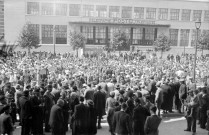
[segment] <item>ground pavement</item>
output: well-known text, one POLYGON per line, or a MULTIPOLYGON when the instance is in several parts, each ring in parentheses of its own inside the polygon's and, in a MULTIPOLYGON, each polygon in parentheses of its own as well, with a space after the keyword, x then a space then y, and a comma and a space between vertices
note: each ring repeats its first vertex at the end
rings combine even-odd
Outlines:
MULTIPOLYGON (((177 113, 169 113, 171 114, 167 114, 163 115, 162 119, 163 119, 159 128, 159 135, 192 135, 192 132, 185 132, 184 129, 186 129, 186 121, 183 115, 181 115, 177 113)), ((106 119, 106 117, 104 117, 104 119, 102 121, 102 129, 100 129, 97 131, 97 135, 110 135, 109 131, 108 130, 108 125, 106 119)), ((208 131, 204 130, 200 128, 199 129, 199 125, 197 125, 197 131, 195 135, 209 135, 208 131)), ((21 127, 19 126, 18 125, 14 132, 14 135, 20 135, 21 131, 21 127)), ((71 135, 71 130, 69 130, 66 135, 71 135)), ((45 133, 45 135, 51 135, 51 133, 45 133)))

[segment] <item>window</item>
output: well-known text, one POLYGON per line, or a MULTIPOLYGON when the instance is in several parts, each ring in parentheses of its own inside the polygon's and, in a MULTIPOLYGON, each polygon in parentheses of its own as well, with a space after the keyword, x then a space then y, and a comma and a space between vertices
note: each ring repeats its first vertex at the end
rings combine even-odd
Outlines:
POLYGON ((170 20, 179 20, 179 14, 180 10, 178 9, 171 9, 170 12, 170 20))
POLYGON ((33 30, 35 34, 39 37, 39 24, 29 24, 28 26, 30 30, 33 30))
POLYGON ((66 16, 67 14, 67 5, 65 4, 56 4, 56 15, 62 16, 66 16))
POLYGON ((204 18, 204 22, 205 21, 209 22, 209 10, 205 10, 204 18))
POLYGON ((80 14, 80 8, 81 6, 77 4, 70 4, 69 7, 69 16, 79 16, 80 14))
POLYGON ((132 7, 122 7, 122 18, 132 18, 132 7))
POLYGON ((133 37, 132 44, 142 44, 143 32, 143 28, 133 28, 133 37))
POLYGON ((147 8, 146 11, 146 19, 155 19, 156 17, 156 8, 147 8))
POLYGON ((160 8, 159 11, 159 17, 158 15, 159 20, 167 20, 168 18, 168 9, 164 8, 160 8))
POLYGON ((190 30, 188 29, 181 29, 181 32, 180 39, 181 37, 180 42, 180 46, 188 46, 189 40, 189 34, 190 30))
POLYGON ((190 18, 191 10, 185 9, 183 9, 182 12, 181 20, 184 21, 190 21, 190 18))
POLYGON ((93 17, 94 15, 94 6, 92 5, 83 5, 83 16, 89 17, 93 17))
POLYGON ((93 44, 94 43, 93 38, 93 26, 84 26, 83 29, 83 34, 85 35, 87 42, 85 43, 89 44, 93 44))
MULTIPOLYGON (((192 32, 191 42, 191 46, 195 46, 196 44, 197 34, 197 30, 195 29, 193 29, 192 32)), ((200 32, 202 31, 198 30, 199 35, 200 35, 200 32)))
POLYGON ((135 7, 134 10, 134 18, 137 19, 144 19, 144 8, 142 7, 135 7))
POLYGON ((53 15, 53 13, 54 7, 52 3, 42 3, 42 15, 53 15))
POLYGON ((95 42, 97 44, 105 44, 106 34, 106 27, 102 26, 97 26, 96 29, 95 33, 96 37, 95 42))
POLYGON ((109 17, 112 18, 119 18, 120 16, 120 7, 118 6, 110 6, 109 9, 109 17))
POLYGON ((38 15, 39 13, 39 3, 37 2, 28 2, 27 5, 27 14, 38 15))
POLYGON ((113 35, 114 33, 119 31, 119 27, 109 27, 108 32, 108 38, 109 40, 113 39, 113 35))
POLYGON ((196 21, 198 18, 201 22, 201 19, 202 11, 200 10, 194 10, 193 13, 193 21, 196 21))
POLYGON ((171 41, 171 45, 173 46, 177 46, 178 42, 178 29, 170 29, 169 32, 170 39, 171 41))
POLYGON ((148 40, 154 40, 154 28, 145 28, 145 39, 148 40))
POLYGON ((42 25, 42 44, 53 44, 53 25, 42 25))
POLYGON ((107 6, 99 5, 97 5, 96 8, 96 17, 107 17, 107 6))
POLYGON ((56 36, 55 34, 56 40, 56 44, 67 44, 67 26, 65 25, 57 25, 55 26, 56 36))

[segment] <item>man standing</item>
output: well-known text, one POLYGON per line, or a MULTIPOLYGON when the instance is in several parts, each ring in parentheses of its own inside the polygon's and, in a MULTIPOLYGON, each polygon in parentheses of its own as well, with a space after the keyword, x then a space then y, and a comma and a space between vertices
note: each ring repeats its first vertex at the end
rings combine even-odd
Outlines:
POLYGON ((29 135, 30 133, 31 128, 32 116, 32 110, 31 103, 29 99, 29 91, 27 90, 23 92, 23 96, 21 97, 20 98, 20 114, 21 122, 22 126, 21 135, 29 135))
POLYGON ((57 104, 53 105, 53 107, 51 109, 50 115, 49 124, 51 127, 52 131, 52 135, 65 135, 66 130, 65 132, 64 127, 65 129, 64 124, 64 120, 62 107, 64 106, 64 101, 61 99, 60 98, 57 102, 57 104))
POLYGON ((156 88, 157 86, 157 90, 155 94, 156 95, 155 99, 156 107, 157 105, 158 116, 160 116, 160 113, 161 105, 163 101, 163 97, 162 88, 160 87, 161 85, 160 81, 158 84, 157 82, 156 88))
POLYGON ((185 82, 185 80, 183 79, 178 80, 180 81, 179 95, 179 98, 181 102, 181 112, 184 112, 184 105, 183 107, 184 102, 187 97, 187 88, 185 82))
POLYGON ((85 105, 84 105, 83 101, 84 103, 84 98, 82 97, 80 97, 80 104, 75 106, 75 110, 71 120, 72 120, 73 126, 72 131, 72 135, 76 135, 87 134, 89 129, 88 128, 89 123, 88 122, 89 116, 88 107, 85 105))
POLYGON ((48 85, 47 88, 47 90, 44 95, 44 108, 45 122, 45 132, 50 132, 50 127, 48 123, 49 122, 50 112, 53 105, 55 104, 54 97, 51 93, 52 89, 52 85, 48 85))
POLYGON ((158 116, 157 117, 156 112, 157 108, 154 106, 150 108, 151 116, 148 116, 145 123, 144 130, 146 135, 158 135, 159 131, 158 132, 158 128, 160 124, 162 119, 158 116))
POLYGON ((187 93, 189 93, 189 95, 188 99, 189 103, 184 105, 188 106, 187 107, 187 112, 185 118, 186 116, 187 124, 187 129, 183 130, 186 131, 191 131, 192 128, 192 132, 195 133, 196 131, 196 124, 197 114, 198 100, 197 96, 198 92, 197 90, 191 90, 187 93))
POLYGON ((3 109, 3 111, 4 113, 0 115, 0 134, 3 135, 1 134, 5 135, 3 134, 12 135, 12 133, 14 129, 11 116, 9 115, 11 111, 11 110, 9 105, 5 105, 3 109))
POLYGON ((144 126, 147 116, 151 115, 150 114, 148 110, 141 105, 140 100, 141 99, 136 98, 134 102, 135 106, 136 106, 133 111, 133 135, 145 135, 144 130, 144 126))
POLYGON ((127 107, 126 103, 122 103, 121 107, 121 111, 115 112, 113 119, 113 130, 116 134, 117 135, 130 135, 131 133, 130 118, 128 114, 126 113, 125 112, 127 108, 127 107))
POLYGON ((93 99, 96 111, 96 113, 98 117, 98 129, 99 129, 103 128, 101 126, 101 120, 103 115, 105 111, 106 97, 105 93, 101 91, 102 87, 100 86, 98 86, 97 90, 94 94, 93 99))

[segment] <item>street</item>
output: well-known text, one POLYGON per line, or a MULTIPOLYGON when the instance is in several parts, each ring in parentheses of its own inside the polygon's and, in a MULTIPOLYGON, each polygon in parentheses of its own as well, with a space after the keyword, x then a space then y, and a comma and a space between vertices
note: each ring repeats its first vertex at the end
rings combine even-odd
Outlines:
MULTIPOLYGON (((159 135, 192 135, 192 132, 185 132, 184 129, 186 129, 186 121, 183 115, 176 114, 175 113, 173 114, 164 115, 163 118, 163 119, 160 126, 159 127, 159 135)), ((106 118, 105 116, 102 122, 102 129, 97 130, 97 135, 110 135, 109 131, 108 130, 108 123, 106 122, 106 118)), ((209 135, 208 131, 204 130, 200 128, 199 129, 199 125, 197 125, 197 131, 195 135, 209 135)), ((14 135, 20 135, 21 131, 21 127, 19 125, 16 130, 15 128, 14 135)), ((66 135, 71 135, 71 130, 69 130, 66 135)), ((45 133, 45 135, 51 135, 51 133, 45 133)))

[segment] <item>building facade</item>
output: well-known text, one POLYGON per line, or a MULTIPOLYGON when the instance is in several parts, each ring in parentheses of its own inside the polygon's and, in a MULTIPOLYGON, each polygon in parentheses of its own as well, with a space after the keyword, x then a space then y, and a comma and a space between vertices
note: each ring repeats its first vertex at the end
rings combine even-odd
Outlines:
POLYGON ((135 48, 140 48, 141 50, 151 48, 155 39, 162 33, 168 36, 172 42, 172 50, 177 51, 185 47, 188 50, 194 50, 193 47, 195 44, 196 36, 197 32, 195 28, 195 20, 200 19, 202 23, 201 28, 201 32, 209 32, 209 2, 201 2, 181 0, 102 0, 5 0, 5 41, 12 43, 16 43, 19 34, 23 25, 29 22, 31 26, 35 29, 40 39, 40 44, 42 45, 38 50, 47 51, 53 51, 53 43, 56 47, 56 51, 61 52, 65 52, 70 50, 69 43, 69 33, 72 31, 78 31, 84 34, 86 38, 86 48, 103 48, 103 46, 111 41, 114 31, 120 29, 124 31, 129 35, 131 42, 131 46, 135 46, 135 48))
POLYGON ((3 41, 4 37, 4 0, 0 0, 0 40, 1 38, 0 42, 3 41))

